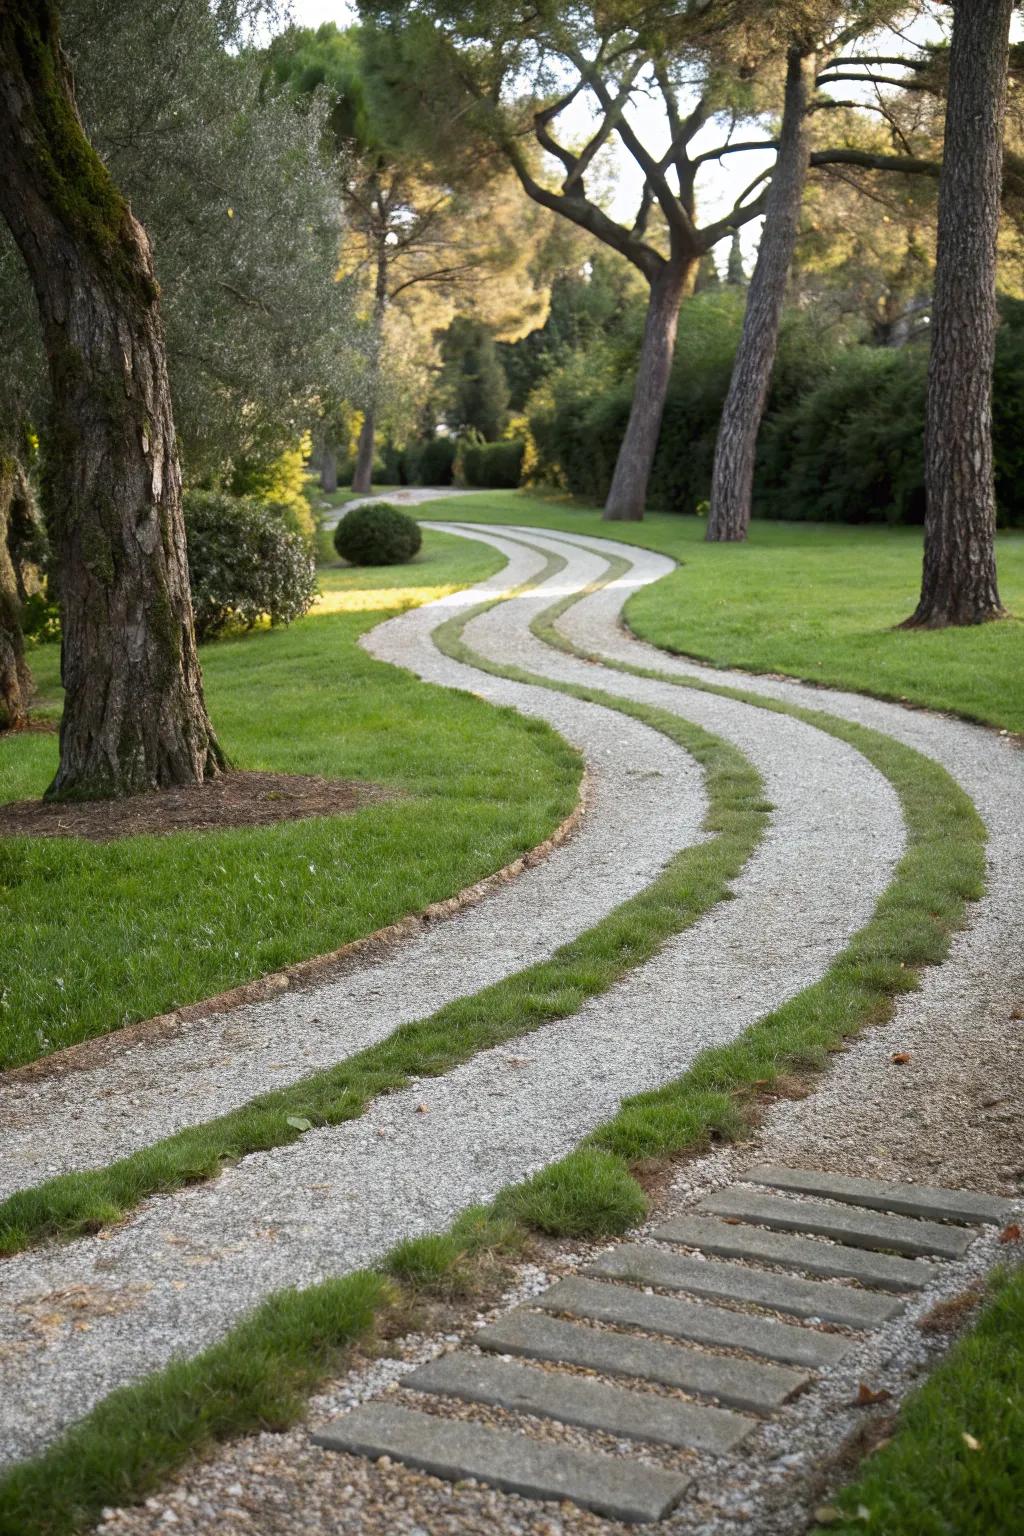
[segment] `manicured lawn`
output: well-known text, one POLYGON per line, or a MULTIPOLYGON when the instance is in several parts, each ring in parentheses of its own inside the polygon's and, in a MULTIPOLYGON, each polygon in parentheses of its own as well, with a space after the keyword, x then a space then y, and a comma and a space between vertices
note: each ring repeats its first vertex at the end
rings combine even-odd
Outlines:
POLYGON ((869 1529, 890 1536, 1004 1536, 1021 1531, 1024 1497, 1024 1269, 1019 1268, 1009 1277, 1004 1277, 977 1324, 906 1403, 895 1439, 864 1464, 860 1477, 833 1502, 845 1517, 828 1525, 828 1532, 859 1533, 869 1529))
MULTIPOLYGON (((357 637, 391 613, 485 578, 502 562, 483 546, 431 532, 415 563, 379 570, 325 569, 321 610, 286 630, 268 630, 203 648, 203 662, 211 713, 231 760, 239 767, 367 780, 395 786, 403 797, 340 817, 99 845, 78 840, 0 840, 0 1066, 6 1067, 214 993, 357 938, 472 883, 544 839, 574 804, 580 768, 574 753, 547 727, 463 694, 439 690, 366 656, 357 637)), ((0 739, 0 802, 42 794, 56 765, 56 737, 26 734, 0 739)), ((57 650, 48 646, 33 653, 44 697, 56 698, 57 650)))
POLYGON ((682 563, 668 578, 635 594, 626 607, 629 624, 638 635, 665 649, 753 672, 774 672, 943 709, 1016 732, 1024 732, 1024 534, 1012 531, 998 537, 998 558, 1002 599, 1016 619, 975 628, 930 632, 899 631, 895 627, 916 605, 922 541, 919 529, 755 522, 748 544, 706 545, 703 519, 650 513, 640 524, 602 522, 599 511, 580 507, 569 499, 506 491, 460 500, 432 502, 417 512, 420 517, 525 524, 607 537, 664 552, 682 563))

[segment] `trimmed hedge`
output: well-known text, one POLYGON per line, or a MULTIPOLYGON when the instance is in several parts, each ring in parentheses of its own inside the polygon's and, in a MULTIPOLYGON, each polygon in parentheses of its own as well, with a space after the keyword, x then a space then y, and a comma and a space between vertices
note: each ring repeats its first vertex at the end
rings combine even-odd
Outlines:
POLYGON ((251 628, 263 617, 273 624, 288 623, 308 611, 317 593, 315 562, 305 538, 288 527, 282 514, 254 499, 216 491, 187 491, 183 499, 192 599, 197 637, 204 641, 235 627, 251 628))
POLYGON ((516 489, 520 484, 526 444, 520 438, 493 442, 470 444, 464 446, 462 460, 466 482, 471 486, 483 489, 516 489))
MULTIPOLYGON (((916 343, 897 350, 856 345, 826 350, 804 316, 790 314, 785 321, 767 410, 759 440, 754 492, 754 515, 791 520, 920 523, 924 516, 923 433, 927 348, 916 343)), ((743 312, 726 296, 702 295, 683 306, 678 348, 647 500, 652 509, 694 513, 709 496, 715 441, 743 312)), ((629 414, 633 379, 623 379, 595 395, 575 378, 562 387, 553 379, 554 408, 531 415, 531 426, 545 465, 561 472, 569 491, 597 503, 605 499, 629 414)), ((994 439, 1000 525, 1024 525, 1024 301, 1003 300, 994 376, 994 439)))
POLYGON ((388 503, 375 503, 353 507, 338 523, 334 535, 334 547, 339 555, 354 566, 384 566, 405 563, 411 560, 422 546, 422 533, 414 519, 400 509, 388 503))

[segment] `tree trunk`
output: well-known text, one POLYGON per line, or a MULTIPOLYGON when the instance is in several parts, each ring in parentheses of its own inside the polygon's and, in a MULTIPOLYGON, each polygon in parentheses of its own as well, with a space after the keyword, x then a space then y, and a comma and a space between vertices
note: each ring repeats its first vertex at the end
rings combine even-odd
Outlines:
POLYGON ((57 798, 110 797, 203 780, 218 771, 223 761, 205 709, 193 625, 177 456, 158 294, 147 237, 84 135, 75 104, 68 66, 59 46, 56 13, 49 0, 7 0, 0 10, 0 136, 4 162, 0 207, 26 263, 38 300, 53 395, 53 418, 47 438, 48 490, 59 570, 65 698, 59 771, 47 794, 57 798))
POLYGON ((17 499, 27 493, 23 471, 13 458, 0 457, 0 729, 22 729, 27 722, 32 679, 26 662, 20 619, 22 596, 15 551, 16 537, 17 499))
POLYGON ((642 520, 649 480, 655 456, 671 371, 681 299, 694 281, 699 264, 699 255, 684 258, 677 255, 668 260, 652 283, 634 392, 627 428, 619 453, 603 513, 604 520, 642 520))
POLYGON ((765 218, 756 265, 749 286, 742 333, 719 426, 715 452, 710 509, 706 538, 710 541, 740 541, 746 538, 750 518, 757 438, 770 385, 788 276, 797 234, 809 153, 809 121, 806 109, 816 84, 816 55, 793 48, 788 55, 784 107, 777 159, 766 203, 765 218))
POLYGON ((366 407, 358 442, 356 459, 351 489, 356 493, 369 494, 372 488, 372 475, 375 447, 376 418, 387 303, 388 254, 385 242, 386 220, 382 220, 378 249, 373 316, 373 354, 366 407))
POLYGON ((319 481, 322 490, 329 494, 335 492, 338 486, 337 459, 336 449, 333 444, 325 444, 321 451, 320 460, 320 472, 319 481))
POLYGON ((365 411, 359 437, 351 490, 361 494, 369 494, 372 489, 372 473, 375 450, 375 405, 369 404, 365 411))
POLYGON ((991 397, 996 325, 996 240, 999 223, 1009 30, 1013 0, 954 0, 943 165, 939 183, 938 234, 925 431, 926 518, 921 598, 906 627, 939 627, 980 623, 1004 615, 997 588, 994 544, 996 516, 991 425, 991 397))

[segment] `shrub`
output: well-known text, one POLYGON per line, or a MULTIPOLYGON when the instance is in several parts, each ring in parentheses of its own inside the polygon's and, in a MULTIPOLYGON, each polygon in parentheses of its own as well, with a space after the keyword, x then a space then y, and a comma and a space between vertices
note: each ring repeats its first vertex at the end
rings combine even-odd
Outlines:
POLYGON ((526 445, 522 438, 495 442, 466 444, 462 457, 463 472, 468 485, 484 489, 516 489, 520 483, 526 445))
POLYGON ((308 611, 316 594, 315 564, 304 537, 289 528, 279 513, 255 500, 215 491, 188 491, 184 498, 190 576, 197 637, 204 641, 232 627, 251 627, 264 616, 273 624, 288 623, 308 611))
POLYGON ((412 559, 422 546, 422 535, 418 524, 408 514, 387 503, 363 504, 348 511, 338 524, 334 536, 334 546, 339 555, 354 565, 382 566, 404 563, 412 559))
POLYGON ((452 437, 437 437, 424 442, 418 449, 414 478, 423 486, 450 486, 453 482, 456 442, 452 437))

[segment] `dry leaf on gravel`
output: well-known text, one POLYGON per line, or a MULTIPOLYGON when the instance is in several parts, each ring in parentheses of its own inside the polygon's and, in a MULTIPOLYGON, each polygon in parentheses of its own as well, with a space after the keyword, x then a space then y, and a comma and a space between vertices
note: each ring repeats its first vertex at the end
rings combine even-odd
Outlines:
POLYGON ((853 1405, 860 1407, 871 1406, 889 1400, 892 1396, 891 1392, 883 1388, 876 1391, 863 1382, 859 1384, 856 1397, 853 1405))
POLYGON ((912 1053, 904 1051, 892 1053, 891 1060, 894 1064, 903 1065, 909 1063, 912 1059, 912 1053))
POLYGON ((1010 1223, 1000 1232, 998 1240, 1001 1244, 1017 1243, 1021 1241, 1022 1235, 1022 1231, 1020 1225, 1016 1223, 1010 1223))

